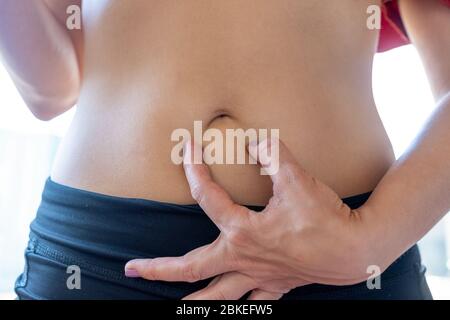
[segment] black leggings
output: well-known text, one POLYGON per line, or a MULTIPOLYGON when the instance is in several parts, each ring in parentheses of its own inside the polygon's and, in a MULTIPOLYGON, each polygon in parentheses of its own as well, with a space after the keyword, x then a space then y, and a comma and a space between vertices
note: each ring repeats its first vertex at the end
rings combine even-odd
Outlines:
MULTIPOLYGON (((177 256, 182 255, 193 249, 211 242, 218 236, 219 231, 198 205, 179 205, 139 199, 128 199, 98 194, 61 185, 47 179, 37 216, 31 225, 30 240, 25 253, 25 269, 16 282, 16 292, 19 299, 179 299, 207 285, 208 281, 202 281, 195 283, 173 283, 126 278, 123 271, 126 262, 134 258, 151 258, 163 256, 177 256)), ((415 245, 390 266, 381 276, 381 289, 368 289, 366 282, 349 286, 310 285, 295 289, 285 295, 283 299, 431 299, 431 294, 426 283, 418 249, 415 245)), ((343 199, 352 208, 357 208, 367 200, 369 193, 343 199)), ((255 211, 263 209, 254 207, 255 211)))

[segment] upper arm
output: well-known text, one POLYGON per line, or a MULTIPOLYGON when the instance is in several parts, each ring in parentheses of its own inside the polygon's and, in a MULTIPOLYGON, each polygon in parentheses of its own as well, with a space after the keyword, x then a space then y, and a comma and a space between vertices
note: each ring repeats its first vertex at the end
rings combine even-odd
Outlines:
MULTIPOLYGON (((82 4, 82 0, 44 0, 47 6, 58 21, 62 25, 66 28, 66 22, 68 17, 67 10, 68 6, 76 5, 81 8, 82 4)), ((82 64, 83 42, 83 29, 78 30, 68 30, 68 33, 71 39, 77 54, 78 62, 81 74, 82 64)))
POLYGON ((408 33, 413 43, 417 48, 422 58, 436 100, 438 100, 450 92, 450 9, 442 4, 440 0, 400 0, 400 6, 401 14, 408 33))
MULTIPOLYGON (((57 16, 53 10, 57 8, 55 0, 24 1, 10 0, 0 0, 1 5, 0 16, 0 46, 2 62, 5 66, 24 101, 34 115, 39 119, 48 120, 70 109, 78 99, 81 82, 80 66, 77 60, 77 54, 72 36, 66 26, 61 24, 61 20, 57 16)), ((57 14, 62 10, 56 9, 57 14)), ((67 3, 66 0, 57 0, 67 3)))

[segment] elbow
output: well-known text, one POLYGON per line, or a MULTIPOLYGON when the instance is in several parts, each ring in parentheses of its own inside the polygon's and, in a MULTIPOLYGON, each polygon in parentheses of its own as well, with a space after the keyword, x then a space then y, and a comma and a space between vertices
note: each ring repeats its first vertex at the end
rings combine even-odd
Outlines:
POLYGON ((55 118, 64 113, 75 105, 77 100, 77 96, 73 95, 68 97, 60 98, 43 98, 38 101, 26 102, 29 109, 34 116, 36 118, 41 121, 49 121, 55 118))
POLYGON ((36 118, 41 121, 49 121, 55 118, 60 114, 57 113, 52 111, 45 108, 29 107, 30 110, 34 116, 36 118))
POLYGON ((73 86, 71 87, 66 87, 65 90, 59 90, 50 94, 38 93, 34 92, 34 94, 23 96, 26 104, 34 117, 42 121, 49 121, 53 119, 62 114, 73 107, 76 103, 79 95, 78 86, 73 86))
POLYGON ((80 90, 80 79, 78 74, 69 73, 69 74, 62 76, 58 79, 44 79, 39 86, 33 86, 26 83, 16 82, 16 85, 25 103, 33 115, 38 119, 42 121, 50 121, 73 107, 76 103, 78 99, 80 90))

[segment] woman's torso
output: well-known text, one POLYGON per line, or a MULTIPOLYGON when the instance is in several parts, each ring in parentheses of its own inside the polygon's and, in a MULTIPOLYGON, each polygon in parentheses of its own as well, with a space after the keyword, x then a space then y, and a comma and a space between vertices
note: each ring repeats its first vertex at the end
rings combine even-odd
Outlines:
MULTIPOLYGON (((329 1, 299 0, 185 0, 108 0, 83 2, 84 55, 83 84, 74 120, 62 144, 52 172, 52 180, 74 187, 116 196, 149 199, 179 203, 193 203, 182 167, 171 162, 171 151, 176 142, 170 141, 174 129, 185 128, 193 131, 194 121, 202 121, 204 128, 279 129, 280 136, 306 170, 330 186, 342 197, 369 191, 375 186, 394 160, 392 149, 376 110, 372 95, 371 76, 372 62, 378 39, 378 31, 366 28, 367 6, 380 3, 375 0, 333 0, 329 1)), ((271 194, 270 178, 260 175, 256 165, 210 165, 213 178, 227 190, 238 203, 264 205, 271 194)))

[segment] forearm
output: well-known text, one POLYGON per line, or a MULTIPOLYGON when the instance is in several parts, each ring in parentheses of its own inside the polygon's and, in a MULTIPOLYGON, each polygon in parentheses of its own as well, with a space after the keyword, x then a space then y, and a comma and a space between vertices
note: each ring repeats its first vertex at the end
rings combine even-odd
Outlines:
POLYGON ((80 74, 75 50, 67 30, 60 24, 50 11, 44 1, 0 0, 0 51, 5 65, 18 89, 31 111, 40 118, 46 119, 61 113, 72 107, 77 98, 80 82, 80 74))
POLYGON ((395 258, 425 235, 450 209, 450 92, 440 102, 436 111, 422 132, 410 148, 401 158, 397 160, 375 189, 369 200, 360 210, 366 219, 369 237, 373 250, 384 250, 386 254, 386 263, 392 262, 395 258))

